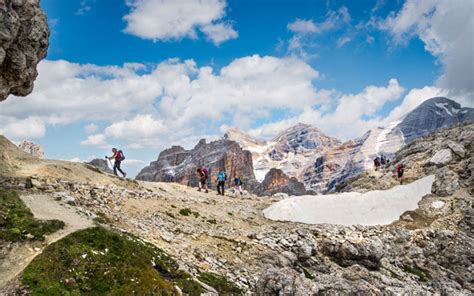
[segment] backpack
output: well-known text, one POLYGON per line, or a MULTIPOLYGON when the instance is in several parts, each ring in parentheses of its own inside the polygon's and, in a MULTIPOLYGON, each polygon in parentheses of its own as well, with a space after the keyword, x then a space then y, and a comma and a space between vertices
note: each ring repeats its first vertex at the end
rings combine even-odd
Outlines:
POLYGON ((207 168, 202 168, 202 171, 206 179, 208 178, 208 172, 207 168))
POLYGON ((238 186, 244 185, 243 184, 243 182, 241 177, 236 178, 238 179, 238 186))
POLYGON ((218 176, 218 180, 221 181, 225 181, 227 180, 227 176, 225 172, 220 172, 218 176))
POLYGON ((118 151, 120 155, 120 159, 118 160, 122 161, 125 160, 125 157, 122 150, 120 150, 118 151))

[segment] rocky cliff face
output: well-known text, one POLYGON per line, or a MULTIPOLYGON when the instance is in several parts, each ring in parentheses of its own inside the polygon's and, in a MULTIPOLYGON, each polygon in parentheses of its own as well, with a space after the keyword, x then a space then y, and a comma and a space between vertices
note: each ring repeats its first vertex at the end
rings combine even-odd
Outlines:
POLYGON ((93 166, 104 172, 108 173, 113 174, 113 170, 111 169, 110 168, 107 162, 107 160, 103 159, 93 159, 93 160, 87 163, 88 164, 93 166))
POLYGON ((300 182, 294 177, 288 177, 282 170, 273 168, 266 174, 264 181, 258 185, 256 189, 252 192, 260 196, 270 196, 276 193, 285 193, 289 195, 305 195, 310 193, 305 189, 304 184, 300 182))
POLYGON ((43 158, 44 156, 44 151, 42 147, 41 146, 30 141, 25 141, 27 140, 23 141, 19 144, 19 148, 21 149, 32 156, 36 158, 43 158))
POLYGON ((186 150, 179 146, 175 146, 161 152, 157 161, 153 162, 139 173, 136 178, 138 180, 172 182, 176 182, 191 186, 198 186, 198 179, 196 173, 196 169, 200 167, 204 167, 208 168, 210 177, 208 186, 215 187, 217 175, 222 168, 226 170, 228 177, 228 185, 232 185, 232 179, 236 176, 242 177, 244 182, 244 187, 251 190, 257 185, 253 171, 252 156, 250 152, 242 149, 236 142, 224 139, 208 143, 203 139, 191 150, 186 150))
POLYGON ((49 32, 45 15, 39 5, 39 0, 0 0, 0 101, 4 100, 11 94, 18 96, 27 96, 33 89, 33 83, 37 76, 36 65, 46 56, 49 43, 49 32))

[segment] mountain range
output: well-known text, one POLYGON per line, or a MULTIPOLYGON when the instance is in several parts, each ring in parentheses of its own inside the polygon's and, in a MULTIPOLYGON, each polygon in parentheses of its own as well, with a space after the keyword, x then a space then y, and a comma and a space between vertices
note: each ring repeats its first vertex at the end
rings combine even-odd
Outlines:
MULTIPOLYGON (((202 141, 192 150, 188 151, 179 146, 170 149, 182 151, 179 158, 175 153, 169 153, 169 149, 161 153, 157 161, 152 163, 138 174, 137 179, 153 181, 176 181, 189 185, 196 185, 194 167, 198 165, 208 165, 232 172, 238 171, 248 182, 248 190, 256 189, 262 195, 275 192, 276 188, 267 188, 262 184, 283 184, 291 178, 295 188, 299 188, 298 192, 288 192, 292 194, 304 194, 296 182, 302 183, 307 190, 316 193, 325 193, 333 191, 336 185, 373 167, 373 158, 384 154, 389 160, 399 149, 413 141, 438 129, 450 127, 463 122, 474 120, 474 108, 463 108, 455 101, 442 97, 436 97, 425 101, 416 108, 398 120, 381 127, 370 130, 360 137, 345 142, 325 134, 317 128, 307 124, 299 123, 285 130, 270 140, 257 139, 236 128, 230 128, 222 139, 208 144, 202 141), (235 155, 231 158, 240 159, 240 163, 225 160, 229 159, 229 155, 235 155), (285 182, 273 181, 272 178, 285 178, 285 182), (266 178, 271 169, 281 170, 283 174, 274 171, 266 178), (251 156, 239 156, 249 150, 251 156), (236 149, 232 143, 238 143, 241 149, 236 149), (253 168, 252 173, 243 168, 253 168), (193 170, 189 170, 191 162, 193 170), (228 147, 234 147, 228 151, 228 147)), ((211 186, 215 185, 212 177, 211 186)))

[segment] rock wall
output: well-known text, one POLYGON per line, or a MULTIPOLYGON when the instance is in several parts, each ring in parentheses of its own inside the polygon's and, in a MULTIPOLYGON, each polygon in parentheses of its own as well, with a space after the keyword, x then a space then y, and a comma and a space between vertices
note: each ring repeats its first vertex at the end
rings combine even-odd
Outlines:
POLYGON ((291 195, 305 195, 310 193, 305 188, 304 184, 300 182, 294 177, 290 177, 285 174, 282 170, 273 168, 266 174, 264 181, 254 190, 254 193, 260 196, 270 196, 276 193, 285 193, 291 195))
POLYGON ((157 161, 152 162, 139 173, 136 178, 137 180, 169 182, 175 182, 190 186, 198 186, 198 180, 196 169, 200 167, 204 167, 208 168, 210 177, 208 181, 208 186, 213 189, 216 185, 216 181, 217 175, 221 169, 225 169, 228 176, 227 185, 231 186, 234 177, 239 176, 243 179, 244 187, 249 190, 255 188, 257 184, 253 170, 252 157, 250 152, 242 149, 236 142, 224 139, 208 143, 203 139, 191 150, 186 150, 182 147, 178 146, 174 146, 161 152, 157 161))
POLYGON ((36 158, 40 158, 40 159, 44 157, 44 151, 42 147, 41 146, 30 141, 25 141, 27 140, 23 141, 19 144, 19 148, 21 149, 32 156, 36 158))
POLYGON ((37 64, 46 56, 49 43, 49 30, 47 24, 46 17, 39 5, 39 0, 0 0, 0 101, 4 100, 11 94, 18 96, 25 96, 32 92, 33 88, 33 83, 37 76, 37 64))

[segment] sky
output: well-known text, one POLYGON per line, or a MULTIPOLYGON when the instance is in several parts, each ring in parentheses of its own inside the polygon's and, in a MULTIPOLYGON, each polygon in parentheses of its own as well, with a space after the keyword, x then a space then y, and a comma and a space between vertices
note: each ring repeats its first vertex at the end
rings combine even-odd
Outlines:
POLYGON ((47 158, 83 161, 104 157, 112 147, 122 148, 127 158, 123 166, 132 176, 151 161, 156 160, 160 151, 175 144, 191 149, 201 138, 216 139, 222 136, 229 127, 235 126, 256 137, 268 139, 299 122, 310 124, 319 128, 327 134, 345 140, 356 138, 371 129, 398 119, 427 99, 436 96, 447 96, 466 106, 474 106, 474 2, 470 0, 448 0, 402 1, 376 0, 347 1, 333 0, 139 0, 41 0, 41 5, 46 13, 51 33, 48 57, 39 64, 39 73, 33 93, 24 98, 11 97, 0 104, 0 132, 13 141, 31 140, 43 146, 47 158))

